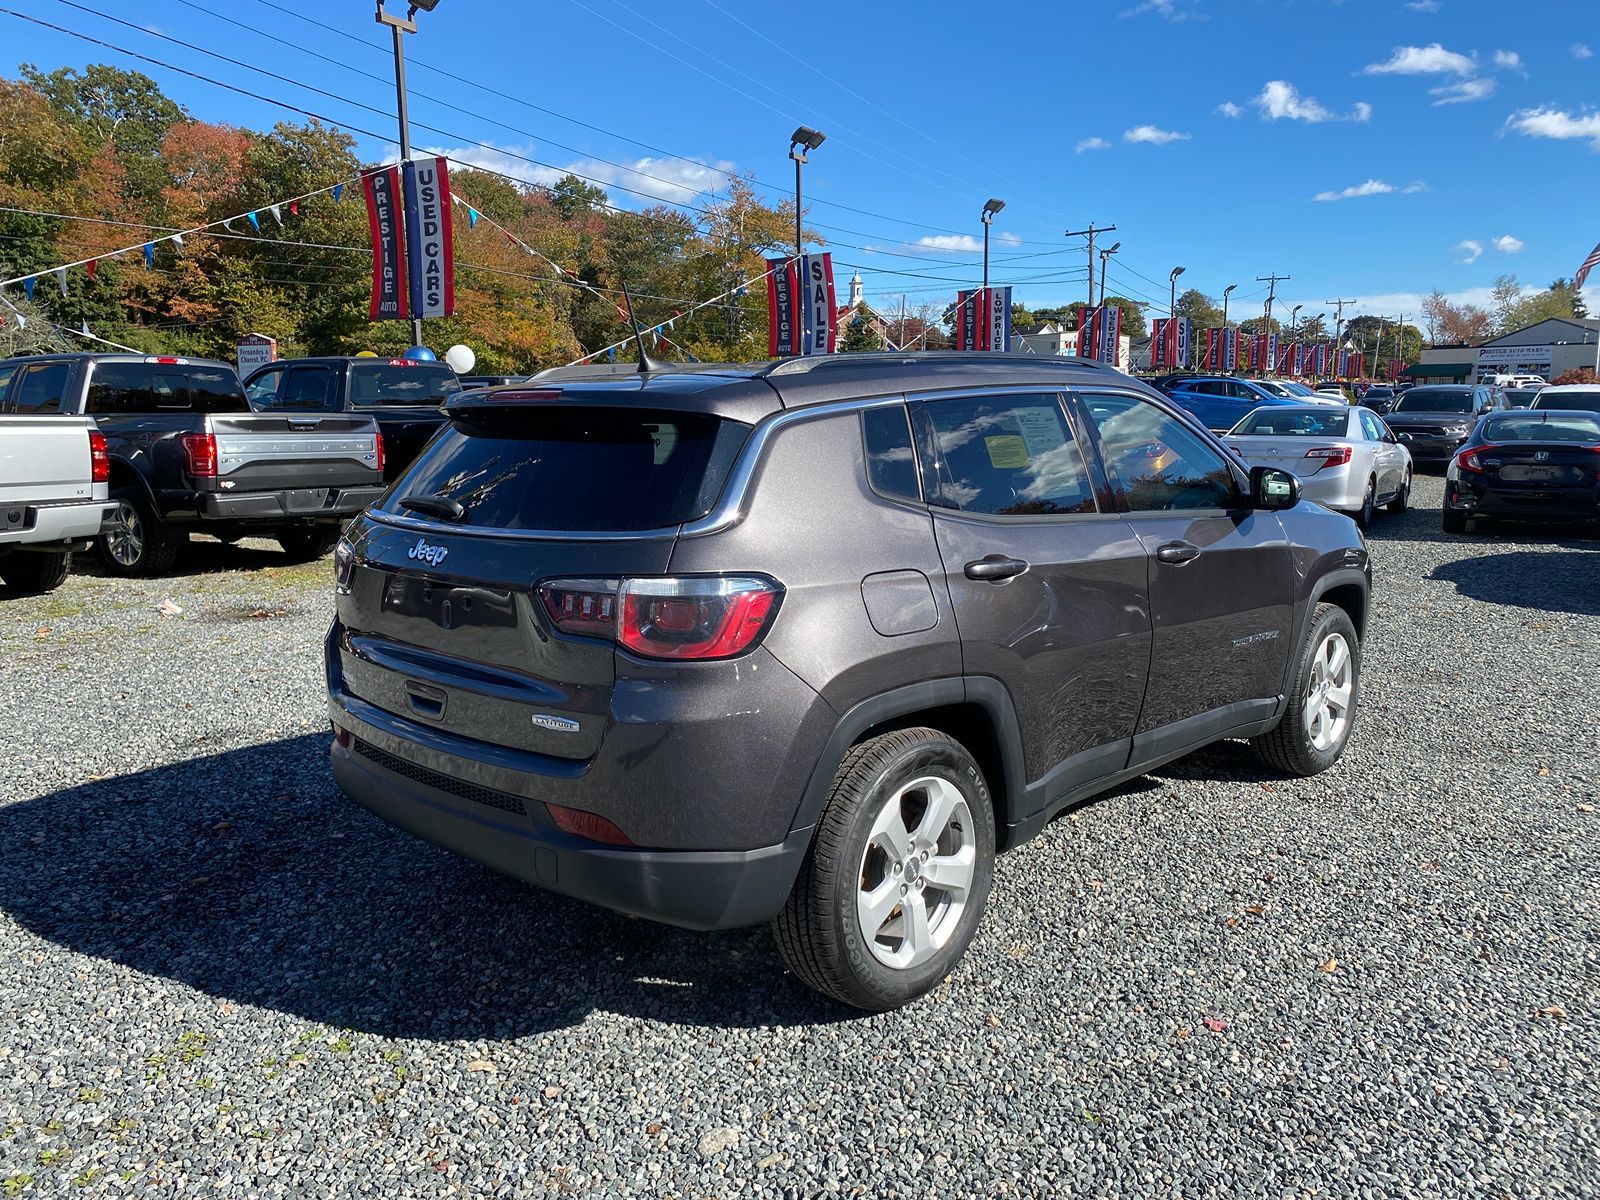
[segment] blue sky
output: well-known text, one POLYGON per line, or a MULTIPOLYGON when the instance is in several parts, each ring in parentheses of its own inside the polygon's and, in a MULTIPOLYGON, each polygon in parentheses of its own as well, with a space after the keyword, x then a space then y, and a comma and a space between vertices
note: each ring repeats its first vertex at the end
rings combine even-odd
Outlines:
MULTIPOLYGON (((528 158, 675 202, 698 204, 733 171, 752 172, 777 195, 793 188, 786 138, 802 122, 829 134, 805 173, 811 217, 833 244, 840 293, 858 263, 875 304, 942 302, 978 275, 979 210, 990 195, 1008 202, 994 225, 990 277, 1034 307, 1083 299, 1084 242, 1061 236, 1090 222, 1118 225, 1110 288, 1165 309, 1169 269, 1187 267, 1180 284, 1216 294, 1235 281, 1234 314, 1254 310, 1265 290, 1257 275, 1289 275, 1278 300, 1316 314, 1331 297, 1357 298, 1352 312, 1411 313, 1430 288, 1480 303, 1502 271, 1539 287, 1574 269, 1599 238, 1600 28, 1594 0, 1532 0, 1514 8, 1484 0, 1113 0, 1107 5, 982 6, 939 0, 910 4, 701 0, 444 0, 409 41, 413 119, 459 136, 415 130, 417 144, 532 179, 555 177, 528 158), (477 80, 527 104, 471 87, 477 80)), ((54 0, 11 0, 15 9, 384 134, 393 124, 350 103, 393 108, 386 40, 365 0, 146 0, 138 6, 82 3, 335 93, 338 101, 209 58, 54 0)), ((283 110, 1 15, 6 73, 27 60, 46 68, 105 60, 147 71, 197 117, 266 128, 283 110)), ((376 158, 393 151, 386 137, 360 137, 362 152, 376 158)), ((647 201, 617 189, 615 202, 632 208, 647 201)))

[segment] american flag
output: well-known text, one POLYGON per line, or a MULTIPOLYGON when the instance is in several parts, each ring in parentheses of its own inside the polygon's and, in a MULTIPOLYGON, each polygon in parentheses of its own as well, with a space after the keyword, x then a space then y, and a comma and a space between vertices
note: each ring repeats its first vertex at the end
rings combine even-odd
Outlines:
POLYGON ((1591 269, 1600 264, 1600 244, 1597 244, 1574 275, 1573 286, 1575 291, 1583 287, 1591 269))

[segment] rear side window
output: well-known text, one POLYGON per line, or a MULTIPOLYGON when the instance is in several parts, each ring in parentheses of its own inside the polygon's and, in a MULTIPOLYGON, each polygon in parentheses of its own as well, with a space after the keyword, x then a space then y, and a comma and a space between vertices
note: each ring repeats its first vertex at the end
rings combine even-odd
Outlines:
POLYGON ((24 370, 11 406, 12 411, 21 414, 52 414, 61 412, 62 397, 67 382, 69 367, 67 363, 52 363, 28 367, 24 370))
POLYGON ((93 367, 87 399, 87 411, 92 414, 133 414, 172 410, 224 413, 249 412, 249 407, 237 374, 230 368, 197 363, 179 364, 136 362, 100 362, 93 367))
POLYGON ((873 489, 881 495, 913 501, 921 501, 921 493, 907 411, 902 404, 887 408, 867 410, 863 416, 869 479, 873 489))
POLYGON ((1083 454, 1067 425, 1057 396, 1050 394, 997 397, 967 397, 925 402, 923 406, 938 454, 937 497, 933 502, 966 512, 1008 516, 1077 514, 1097 511, 1083 454))
POLYGON ((1541 409, 1560 410, 1575 410, 1600 412, 1600 390, 1578 392, 1546 394, 1541 392, 1534 402, 1533 407, 1541 409))
POLYGON ((632 531, 667 527, 706 516, 715 503, 751 426, 706 414, 656 411, 611 407, 518 407, 455 413, 449 427, 417 460, 381 507, 394 515, 411 515, 397 501, 407 496, 438 496, 456 500, 467 510, 466 521, 475 527, 566 532, 632 531))
POLYGON ((350 403, 357 407, 397 405, 440 406, 450 396, 462 390, 458 377, 447 365, 435 363, 415 363, 401 361, 353 362, 349 369, 350 403))
POLYGON ((295 367, 288 369, 282 389, 269 406, 275 410, 289 409, 298 410, 325 411, 331 407, 335 383, 333 368, 320 367, 295 367))

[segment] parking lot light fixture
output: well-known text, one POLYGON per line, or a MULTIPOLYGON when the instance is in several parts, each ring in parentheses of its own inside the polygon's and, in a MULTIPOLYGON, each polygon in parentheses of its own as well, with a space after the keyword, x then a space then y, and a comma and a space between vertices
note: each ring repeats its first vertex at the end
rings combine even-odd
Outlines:
POLYGON ((1107 263, 1109 258, 1120 250, 1120 241, 1115 243, 1110 248, 1100 251, 1101 283, 1099 306, 1103 307, 1106 294, 1106 283, 1107 263))
POLYGON ((989 252, 990 230, 994 215, 1005 208, 1005 201, 997 198, 989 198, 983 207, 981 218, 984 228, 983 253, 983 278, 982 287, 986 291, 988 287, 989 252))
POLYGON ((802 166, 808 161, 807 153, 819 147, 826 139, 826 134, 801 124, 793 133, 788 155, 795 163, 795 243, 797 256, 803 255, 802 204, 802 166))

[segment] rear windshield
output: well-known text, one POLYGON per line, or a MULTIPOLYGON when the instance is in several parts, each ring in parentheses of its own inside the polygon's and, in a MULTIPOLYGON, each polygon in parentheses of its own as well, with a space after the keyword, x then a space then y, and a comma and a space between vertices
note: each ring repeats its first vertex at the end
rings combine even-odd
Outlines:
POLYGON ((1345 437, 1349 418, 1349 410, 1327 406, 1313 409, 1269 407, 1255 410, 1244 418, 1231 432, 1236 436, 1299 436, 1329 438, 1345 437))
POLYGON ((1492 419, 1487 423, 1482 436, 1488 442, 1498 444, 1517 442, 1569 442, 1590 445, 1600 443, 1600 416, 1590 417, 1582 414, 1574 413, 1538 417, 1531 415, 1510 415, 1492 419))
POLYGON ((466 522, 478 527, 568 532, 641 530, 667 527, 702 517, 712 509, 750 426, 706 414, 595 407, 530 408, 521 406, 454 414, 451 425, 418 459, 385 501, 383 511, 416 517, 398 504, 403 497, 437 496, 455 500, 466 509, 466 522))
POLYGON ((463 390, 454 372, 445 364, 432 363, 356 362, 350 366, 350 399, 353 406, 410 405, 438 407, 451 395, 463 390))
POLYGON ((180 410, 213 413, 240 413, 250 411, 238 375, 231 367, 198 363, 180 364, 133 362, 99 362, 93 366, 87 398, 87 412, 94 414, 147 413, 166 410, 180 410))
POLYGON ((1600 390, 1549 394, 1541 392, 1534 402, 1534 407, 1539 409, 1600 411, 1600 390))
POLYGON ((1472 399, 1470 390, 1435 390, 1418 388, 1408 392, 1395 402, 1393 411, 1453 413, 1466 414, 1472 412, 1472 399))

